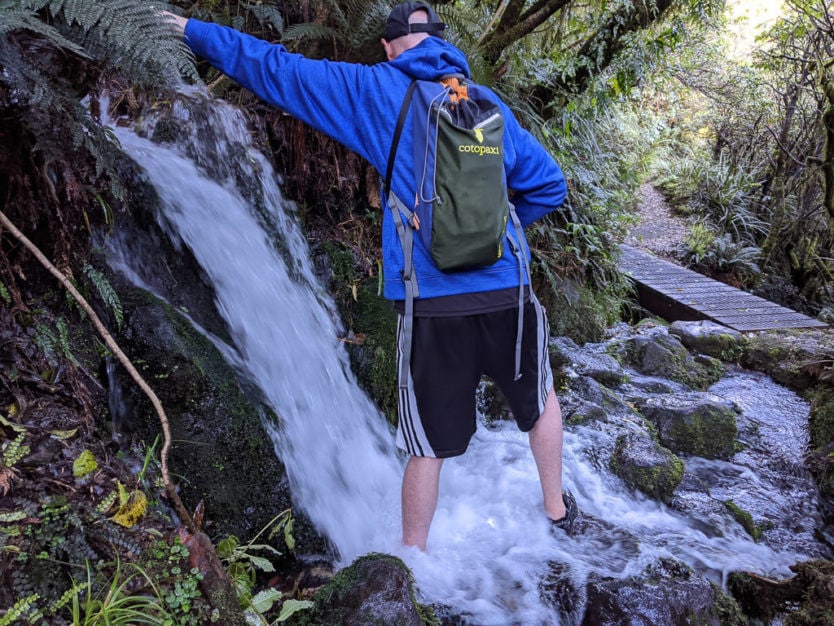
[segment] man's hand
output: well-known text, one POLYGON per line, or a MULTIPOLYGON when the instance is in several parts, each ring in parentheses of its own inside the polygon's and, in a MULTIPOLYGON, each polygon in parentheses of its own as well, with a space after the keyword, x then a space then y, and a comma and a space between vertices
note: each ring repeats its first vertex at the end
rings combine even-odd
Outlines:
POLYGON ((180 34, 184 34, 184 30, 188 19, 183 17, 179 16, 167 11, 164 11, 160 13, 164 21, 170 23, 172 27, 180 34))

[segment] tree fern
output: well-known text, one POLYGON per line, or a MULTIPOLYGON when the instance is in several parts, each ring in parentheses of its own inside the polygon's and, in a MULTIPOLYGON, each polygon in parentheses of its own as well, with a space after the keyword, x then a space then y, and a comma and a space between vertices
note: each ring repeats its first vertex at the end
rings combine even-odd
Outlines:
POLYGON ((57 225, 49 221, 49 228, 61 244, 64 256, 75 231, 72 219, 83 219, 87 203, 96 202, 96 191, 107 187, 116 198, 124 191, 115 173, 117 146, 96 118, 97 109, 89 107, 104 83, 117 77, 120 84, 149 89, 172 89, 185 78, 197 80, 192 54, 172 27, 159 15, 165 4, 155 5, 139 0, 0 0, 0 107, 7 111, 5 125, 0 131, 0 148, 7 154, 5 178, 11 189, 34 190, 10 198, 8 212, 34 225, 50 216, 50 207, 61 207, 62 219, 57 225))
MULTIPOLYGON (((46 7, 60 29, 65 29, 68 39, 78 37, 79 41, 89 55, 104 64, 104 70, 117 70, 129 76, 132 82, 144 86, 157 87, 175 82, 181 74, 196 78, 189 50, 182 40, 159 15, 159 9, 148 3, 134 0, 109 0, 94 2, 87 0, 52 0, 46 3, 46 7)), ((29 5, 44 5, 43 0, 30 0, 29 5)))

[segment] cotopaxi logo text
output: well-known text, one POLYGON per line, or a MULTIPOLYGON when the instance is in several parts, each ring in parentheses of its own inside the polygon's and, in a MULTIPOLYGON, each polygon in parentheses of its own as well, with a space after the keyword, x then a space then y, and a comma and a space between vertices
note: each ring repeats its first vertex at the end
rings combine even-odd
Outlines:
POLYGON ((500 155, 501 154, 499 146, 488 146, 472 144, 462 144, 458 146, 459 152, 476 154, 480 156, 487 155, 500 155))

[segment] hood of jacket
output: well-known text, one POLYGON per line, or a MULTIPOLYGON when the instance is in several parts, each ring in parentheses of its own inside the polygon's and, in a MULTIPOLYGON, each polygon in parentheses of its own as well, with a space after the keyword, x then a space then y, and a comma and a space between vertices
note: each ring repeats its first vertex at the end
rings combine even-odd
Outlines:
POLYGON ((389 61, 390 65, 400 70, 412 78, 416 79, 433 81, 450 74, 462 74, 467 78, 471 77, 470 69, 465 54, 451 43, 437 37, 432 36, 427 38, 412 48, 403 52, 393 60, 389 61))

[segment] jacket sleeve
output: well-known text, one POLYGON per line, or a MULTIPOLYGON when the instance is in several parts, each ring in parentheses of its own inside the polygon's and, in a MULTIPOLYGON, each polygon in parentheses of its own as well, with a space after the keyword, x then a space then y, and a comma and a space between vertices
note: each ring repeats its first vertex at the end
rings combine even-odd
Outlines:
POLYGON ((510 110, 502 103, 502 107, 505 118, 505 144, 508 188, 513 192, 512 200, 522 225, 526 228, 530 224, 560 207, 565 201, 567 194, 567 187, 563 172, 555 160, 547 151, 529 132, 522 128, 510 110))
POLYGON ((204 58, 213 66, 256 95, 298 119, 330 136, 365 157, 367 146, 358 139, 362 134, 361 122, 366 116, 360 115, 368 67, 358 64, 308 59, 301 55, 288 52, 284 46, 267 42, 227 27, 206 23, 191 19, 185 26, 185 41, 195 54, 204 58))

